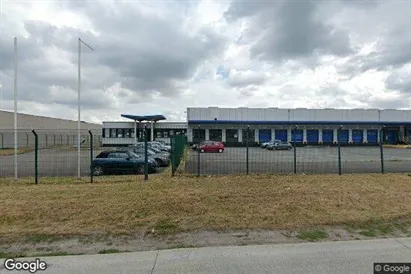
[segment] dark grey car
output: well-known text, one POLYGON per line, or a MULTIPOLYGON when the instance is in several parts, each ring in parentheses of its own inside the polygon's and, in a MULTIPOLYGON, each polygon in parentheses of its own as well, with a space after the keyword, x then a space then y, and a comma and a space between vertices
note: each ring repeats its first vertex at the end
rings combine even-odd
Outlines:
MULTIPOLYGON (((148 148, 147 151, 149 158, 151 158, 155 160, 158 166, 165 167, 169 165, 170 163, 170 159, 167 154, 157 153, 150 148, 148 148)), ((144 156, 145 152, 145 148, 144 147, 142 148, 138 147, 136 148, 132 148, 132 151, 137 154, 140 155, 144 156)))
POLYGON ((286 142, 285 142, 280 141, 276 142, 267 146, 267 149, 270 150, 290 150, 292 149, 292 145, 290 143, 286 142))

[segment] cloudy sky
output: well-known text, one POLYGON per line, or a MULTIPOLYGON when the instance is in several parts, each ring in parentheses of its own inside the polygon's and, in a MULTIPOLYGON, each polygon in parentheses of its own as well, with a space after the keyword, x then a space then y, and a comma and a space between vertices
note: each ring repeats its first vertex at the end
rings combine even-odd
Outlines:
POLYGON ((120 114, 163 114, 170 120, 185 120, 185 108, 190 107, 269 107, 292 108, 296 107, 317 108, 411 108, 411 6, 411 0, 370 1, 341 0, 293 1, 124 1, 2 1, 0 5, 1 12, 0 59, 0 109, 13 111, 13 36, 18 38, 19 59, 18 80, 18 110, 25 113, 71 119, 77 119, 77 86, 78 36, 96 50, 82 46, 82 120, 93 122, 121 120, 120 114))

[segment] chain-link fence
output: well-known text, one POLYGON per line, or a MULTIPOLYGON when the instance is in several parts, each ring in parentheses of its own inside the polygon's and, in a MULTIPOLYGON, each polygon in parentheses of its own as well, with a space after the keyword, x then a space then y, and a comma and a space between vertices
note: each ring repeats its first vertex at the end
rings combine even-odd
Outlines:
MULTIPOLYGON (((134 175, 143 175, 146 180, 149 174, 163 172, 170 163, 171 159, 170 147, 162 142, 148 142, 148 129, 144 130, 143 138, 145 141, 129 147, 120 147, 116 146, 102 147, 102 141, 101 130, 80 130, 80 139, 77 130, 17 130, 17 143, 15 141, 15 133, 13 129, 8 130, 2 129, 0 133, 0 179, 16 178, 21 179, 25 178, 36 183, 40 183, 42 178, 49 178, 57 182, 61 182, 65 180, 80 179, 92 182, 97 177, 123 174, 134 175), (17 144, 17 151, 14 144, 17 144)), ((187 139, 177 139, 174 143, 174 168, 178 167, 187 139)))
MULTIPOLYGON (((185 172, 189 174, 205 175, 226 174, 274 173, 279 174, 295 173, 316 174, 324 173, 335 174, 360 173, 404 173, 411 172, 411 150, 404 146, 390 146, 380 142, 370 144, 354 145, 344 141, 344 132, 340 128, 337 132, 336 142, 328 144, 304 144, 299 138, 293 138, 299 134, 292 133, 291 141, 275 141, 266 147, 263 145, 271 142, 261 143, 256 143, 253 136, 247 139, 247 132, 243 132, 243 140, 235 146, 226 145, 218 141, 204 141, 200 143, 194 143, 188 153, 185 165, 185 172)), ((383 140, 381 131, 379 140, 383 140)))
POLYGON ((101 132, 97 130, 81 130, 80 145, 80 154, 78 152, 78 131, 59 129, 61 130, 17 130, 17 162, 15 162, 15 133, 13 129, 2 129, 0 132, 0 178, 14 177, 17 170, 17 178, 35 177, 39 178, 46 177, 78 177, 78 160, 80 156, 80 177, 88 177, 92 176, 90 170, 92 158, 92 154, 96 155, 102 150, 101 145, 101 132))
POLYGON ((172 171, 172 175, 174 175, 182 160, 184 153, 184 151, 187 145, 187 136, 183 135, 175 135, 170 138, 171 144, 171 157, 172 171))

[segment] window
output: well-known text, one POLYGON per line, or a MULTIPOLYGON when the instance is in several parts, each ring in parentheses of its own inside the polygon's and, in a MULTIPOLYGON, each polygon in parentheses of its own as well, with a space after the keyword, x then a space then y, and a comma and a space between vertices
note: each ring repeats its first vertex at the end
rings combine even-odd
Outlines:
POLYGON ((105 133, 106 131, 103 127, 102 132, 102 137, 104 138, 105 137, 105 133))
POLYGON ((125 132, 125 137, 127 138, 131 138, 132 129, 126 129, 125 132))
POLYGON ((117 129, 117 138, 124 138, 125 134, 124 133, 125 130, 123 129, 117 129))
MULTIPOLYGON (((163 132, 163 136, 164 138, 168 138, 169 137, 168 134, 168 130, 164 130, 163 132)), ((171 133, 170 135, 172 135, 171 133)))
POLYGON ((108 137, 115 138, 116 138, 116 129, 111 128, 110 130, 109 128, 110 132, 110 136, 108 137))
POLYGON ((159 130, 156 130, 156 138, 162 138, 162 134, 160 133, 163 133, 159 130))

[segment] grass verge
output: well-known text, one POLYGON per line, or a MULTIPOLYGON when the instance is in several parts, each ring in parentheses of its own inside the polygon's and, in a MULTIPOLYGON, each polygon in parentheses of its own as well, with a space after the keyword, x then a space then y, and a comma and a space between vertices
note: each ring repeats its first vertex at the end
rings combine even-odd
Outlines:
MULTIPOLYGON (((148 232, 158 236, 169 235, 184 231, 252 229, 291 229, 300 230, 309 227, 318 227, 344 224, 360 230, 374 229, 379 235, 390 231, 389 223, 402 219, 410 223, 411 209, 411 177, 406 174, 326 175, 278 175, 216 176, 198 177, 186 176, 167 177, 160 175, 151 175, 148 182, 144 181, 142 176, 118 176, 96 177, 93 185, 75 180, 49 179, 42 179, 38 186, 28 182, 0 180, 0 199, 2 203, 0 210, 0 240, 4 243, 25 240, 33 242, 49 242, 62 237, 90 237, 90 235, 105 235, 114 236, 148 232)), ((322 233, 306 234, 300 234, 310 240, 320 237, 322 233)))
POLYGON ((313 229, 315 230, 300 231, 297 235, 297 238, 310 241, 317 241, 319 240, 328 238, 328 234, 326 231, 317 229, 313 229))

